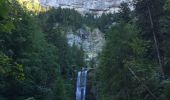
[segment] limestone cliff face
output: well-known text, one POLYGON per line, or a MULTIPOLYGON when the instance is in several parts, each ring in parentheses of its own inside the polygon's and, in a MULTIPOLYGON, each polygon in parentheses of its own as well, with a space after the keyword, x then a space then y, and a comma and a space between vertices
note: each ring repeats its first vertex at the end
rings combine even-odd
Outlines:
POLYGON ((105 13, 109 12, 113 12, 117 10, 119 5, 120 5, 120 2, 124 1, 122 0, 39 0, 40 4, 44 5, 45 6, 51 6, 57 8, 59 7, 64 8, 69 8, 74 9, 80 12, 81 13, 86 13, 88 12, 95 13, 99 14, 104 12, 105 13))
POLYGON ((87 27, 86 29, 82 29, 82 28, 77 30, 74 34, 74 32, 68 32, 67 37, 69 45, 72 46, 74 44, 78 46, 78 47, 82 47, 85 53, 85 61, 91 61, 92 59, 96 59, 98 55, 102 50, 103 46, 105 42, 104 34, 98 29, 96 28, 91 30, 87 27))
POLYGON ((93 13, 97 15, 101 15, 103 13, 112 13, 118 11, 118 8, 121 2, 124 1, 132 1, 130 0, 16 0, 18 1, 29 10, 34 11, 45 11, 49 9, 50 7, 59 8, 57 7, 66 8, 74 9, 76 10, 82 14, 91 13, 93 13))

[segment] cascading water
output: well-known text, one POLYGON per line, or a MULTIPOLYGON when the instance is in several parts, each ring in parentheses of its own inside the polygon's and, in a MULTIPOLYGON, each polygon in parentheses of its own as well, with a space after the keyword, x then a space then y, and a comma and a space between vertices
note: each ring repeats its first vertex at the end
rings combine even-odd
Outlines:
POLYGON ((81 100, 81 89, 80 84, 81 72, 78 72, 77 81, 76 96, 76 100, 81 100))
POLYGON ((87 74, 88 70, 84 69, 82 69, 82 70, 78 72, 77 78, 77 82, 76 95, 76 100, 85 100, 86 94, 86 88, 87 74))

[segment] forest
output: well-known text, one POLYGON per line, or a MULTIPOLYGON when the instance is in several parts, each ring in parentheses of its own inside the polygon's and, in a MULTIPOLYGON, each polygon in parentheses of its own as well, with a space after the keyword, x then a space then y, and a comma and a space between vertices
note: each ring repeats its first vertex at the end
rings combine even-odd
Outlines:
MULTIPOLYGON (((34 10, 29 10, 18 2, 23 0, 0 0, 0 100, 75 100, 76 82, 77 72, 83 68, 81 67, 95 67, 95 86, 97 90, 96 100, 170 100, 170 0, 134 0, 130 3, 125 2, 121 3, 119 11, 115 13, 102 14, 101 16, 96 17, 96 15, 89 13, 82 15, 73 9, 51 8, 48 9, 37 6, 30 8, 34 10), (68 31, 70 30, 75 31, 84 26, 89 26, 91 29, 96 28, 100 29, 104 34, 106 42, 101 53, 98 58, 100 63, 95 66, 87 66, 87 62, 84 59, 84 51, 80 48, 74 45, 70 46, 66 37, 68 31)), ((86 99, 89 100, 95 100, 93 99, 86 99)))

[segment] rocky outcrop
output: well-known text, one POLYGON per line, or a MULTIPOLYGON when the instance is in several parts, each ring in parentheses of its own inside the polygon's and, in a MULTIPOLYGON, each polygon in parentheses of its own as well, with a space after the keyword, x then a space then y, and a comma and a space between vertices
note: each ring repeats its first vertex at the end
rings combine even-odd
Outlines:
POLYGON ((104 34, 98 29, 96 28, 97 29, 93 29, 90 31, 91 30, 87 27, 86 29, 80 28, 82 29, 79 29, 75 32, 70 31, 70 33, 69 31, 67 35, 68 43, 71 47, 74 44, 78 46, 78 47, 82 47, 85 53, 85 58, 84 56, 86 62, 93 60, 91 59, 96 59, 98 55, 102 50, 103 46, 105 42, 104 34))
POLYGON ((95 79, 96 69, 93 69, 88 71, 87 80, 87 88, 86 99, 89 100, 97 100, 97 96, 98 92, 97 94, 96 80, 95 79))
POLYGON ((81 13, 81 14, 92 13, 97 15, 101 15, 103 13, 113 13, 117 11, 119 6, 122 1, 132 1, 130 0, 17 0, 22 4, 29 10, 33 10, 34 12, 35 8, 37 12, 37 10, 40 12, 45 11, 52 7, 57 8, 62 7, 60 8, 65 8, 74 9, 81 13), (38 9, 37 8, 38 5, 38 9))
POLYGON ((45 6, 49 6, 57 8, 59 7, 64 8, 69 8, 74 9, 80 12, 81 13, 88 13, 86 12, 90 13, 88 12, 93 13, 99 13, 97 14, 103 13, 112 12, 116 11, 122 0, 39 0, 40 4, 41 4, 45 6))

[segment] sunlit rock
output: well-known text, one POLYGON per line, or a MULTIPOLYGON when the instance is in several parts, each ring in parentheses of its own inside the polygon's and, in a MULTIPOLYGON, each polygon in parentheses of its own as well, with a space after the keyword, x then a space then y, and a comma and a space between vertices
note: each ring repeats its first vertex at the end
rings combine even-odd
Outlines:
POLYGON ((118 10, 118 6, 121 4, 119 3, 123 0, 39 0, 40 4, 44 5, 45 6, 49 6, 57 8, 59 7, 64 8, 69 8, 74 9, 80 12, 81 13, 95 13, 99 14, 103 13, 114 12, 118 10))
POLYGON ((88 30, 88 26, 86 29, 80 28, 82 29, 78 29, 75 33, 73 32, 68 32, 67 35, 68 43, 71 47, 74 44, 79 47, 82 47, 85 53, 85 61, 92 61, 90 60, 95 59, 99 56, 98 55, 102 50, 103 46, 105 42, 104 33, 102 33, 99 29, 95 28, 97 29, 92 29, 92 30, 91 32, 89 28, 88 30))

